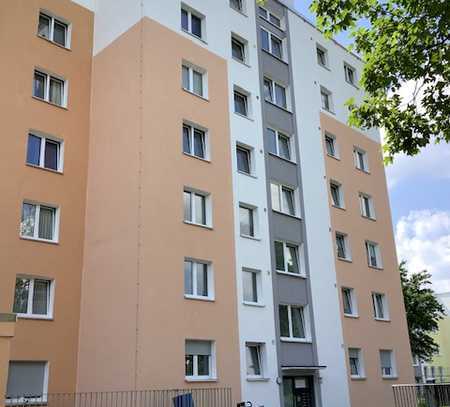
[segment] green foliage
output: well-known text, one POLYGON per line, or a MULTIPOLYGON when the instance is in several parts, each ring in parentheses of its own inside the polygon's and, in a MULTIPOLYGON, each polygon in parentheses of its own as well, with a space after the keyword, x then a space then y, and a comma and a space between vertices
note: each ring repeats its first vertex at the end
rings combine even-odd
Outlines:
POLYGON ((360 85, 368 94, 359 105, 349 104, 351 109, 350 124, 361 128, 384 127, 386 134, 384 146, 388 163, 392 160, 395 153, 403 152, 409 155, 414 155, 430 142, 450 142, 450 8, 448 0, 313 0, 311 8, 317 15, 318 28, 328 37, 342 31, 349 31, 354 41, 353 49, 362 56, 364 67, 360 80, 360 85), (402 101, 399 91, 401 85, 406 82, 410 83, 414 89, 413 96, 402 101), (365 24, 358 25, 362 18, 365 24))
POLYGON ((436 298, 432 289, 428 286, 432 285, 430 281, 431 275, 426 271, 422 271, 418 273, 408 274, 405 261, 402 261, 399 268, 406 311, 412 353, 425 361, 429 361, 439 351, 439 347, 430 335, 438 331, 438 323, 445 315, 445 311, 442 305, 436 298))

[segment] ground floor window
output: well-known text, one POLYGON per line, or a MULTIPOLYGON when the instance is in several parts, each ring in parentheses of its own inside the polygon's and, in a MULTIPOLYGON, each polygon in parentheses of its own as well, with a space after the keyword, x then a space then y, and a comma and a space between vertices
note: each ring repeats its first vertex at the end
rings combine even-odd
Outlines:
POLYGON ((6 397, 10 403, 17 403, 28 400, 32 403, 34 398, 37 401, 45 401, 46 397, 48 380, 48 366, 47 362, 41 361, 10 361, 9 366, 6 397))

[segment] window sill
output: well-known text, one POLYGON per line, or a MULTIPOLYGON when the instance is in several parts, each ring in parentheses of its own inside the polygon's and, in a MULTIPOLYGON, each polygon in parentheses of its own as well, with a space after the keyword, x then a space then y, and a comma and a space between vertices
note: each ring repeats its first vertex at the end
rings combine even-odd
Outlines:
POLYGON ((355 84, 347 80, 345 80, 345 82, 357 90, 360 90, 360 88, 355 84))
POLYGON ((247 306, 256 307, 262 308, 265 307, 265 304, 259 303, 250 302, 246 301, 243 301, 243 305, 247 306))
POLYGON ((296 165, 297 165, 297 162, 290 159, 285 158, 278 155, 274 153, 270 152, 268 152, 268 154, 279 159, 291 164, 296 165))
POLYGON ((249 382, 266 382, 270 381, 270 379, 265 377, 248 377, 245 379, 249 382))
POLYGON ((279 274, 294 277, 296 278, 307 279, 307 276, 304 274, 297 273, 293 273, 282 271, 280 271, 276 270, 276 273, 279 274))
POLYGON ((344 262, 351 263, 352 263, 352 259, 350 258, 346 258, 338 257, 337 255, 337 259, 344 262))
POLYGON ((287 67, 289 64, 289 63, 275 55, 266 50, 262 48, 260 49, 265 53, 269 55, 280 62, 286 65, 287 67))
POLYGON ((336 209, 343 210, 341 211, 346 211, 346 208, 342 206, 338 206, 334 204, 332 204, 332 207, 336 209))
POLYGON ((43 243, 54 245, 58 245, 59 243, 59 241, 55 241, 43 239, 31 237, 23 236, 21 234, 20 239, 29 241, 33 241, 43 243))
POLYGON ((343 313, 344 317, 352 319, 359 319, 359 315, 357 314, 348 314, 344 313, 344 315, 343 313))
POLYGON ((251 68, 251 66, 246 62, 232 56, 232 60, 248 68, 251 68))
POLYGON ((46 171, 52 173, 56 174, 63 175, 63 171, 50 169, 51 168, 42 167, 38 165, 27 163, 25 163, 25 165, 30 167, 46 171))
POLYGON ((248 16, 246 13, 245 14, 243 10, 240 10, 230 5, 230 8, 234 11, 240 14, 245 17, 249 17, 248 16))
POLYGON ((216 382, 218 381, 217 377, 204 378, 198 377, 185 377, 185 381, 188 382, 216 382))
POLYGON ((291 218, 296 219, 301 221, 302 219, 302 218, 296 215, 292 215, 284 212, 273 209, 272 210, 272 211, 278 214, 286 216, 291 218))
POLYGON ((248 235, 242 234, 240 234, 240 237, 243 238, 255 241, 261 241, 261 238, 256 237, 248 235))
POLYGON ((37 320, 43 320, 52 321, 54 320, 53 316, 36 315, 32 314, 23 314, 17 313, 19 314, 16 314, 18 319, 37 320))
POLYGON ((64 106, 56 104, 46 100, 33 95, 32 94, 32 99, 42 102, 54 107, 62 109, 67 111, 68 110, 67 106, 64 106))
POLYGON ((299 343, 312 344, 312 340, 308 339, 303 339, 291 338, 287 338, 281 337, 280 340, 281 342, 292 343, 299 343))
POLYGON ((366 380, 366 377, 364 376, 350 376, 351 380, 358 381, 362 381, 366 380))
POLYGON ((211 163, 211 160, 204 158, 202 158, 198 156, 184 152, 183 153, 184 155, 190 158, 193 158, 201 161, 207 163, 211 163))
POLYGON ((397 380, 400 378, 397 376, 382 376, 382 379, 385 380, 397 380))
POLYGON ((382 271, 385 269, 382 267, 375 266, 369 265, 368 266, 368 267, 375 270, 376 271, 382 271))
POLYGON ((235 114, 240 117, 248 120, 252 122, 255 122, 253 121, 255 120, 250 117, 242 114, 238 112, 234 111, 234 115, 235 114))
POLYGON ((390 323, 391 321, 391 319, 384 318, 380 318, 374 317, 374 320, 380 322, 390 323))
POLYGON ((322 112, 329 114, 333 116, 336 116, 336 113, 331 110, 329 110, 325 108, 321 107, 322 112))
POLYGON ((182 29, 181 30, 183 33, 188 35, 188 36, 193 38, 201 42, 206 45, 208 44, 206 40, 186 30, 182 29))
POLYGON ((370 171, 368 170, 362 169, 355 166, 356 170, 364 174, 369 175, 370 175, 370 171))
POLYGON ((327 156, 335 160, 340 161, 341 161, 340 157, 334 155, 330 155, 332 154, 327 153, 327 156))
POLYGON ((283 111, 291 115, 292 115, 292 111, 271 101, 267 99, 264 99, 264 101, 270 105, 283 111))
POLYGON ((36 34, 38 38, 42 39, 49 43, 67 51, 72 51, 70 47, 64 46, 56 42, 51 40, 48 38, 38 34, 36 34))
POLYGON ((205 297, 192 295, 186 294, 185 293, 184 298, 190 300, 195 300, 209 302, 214 302, 215 300, 215 298, 211 297, 205 297))
POLYGON ((253 175, 254 174, 248 173, 240 170, 236 171, 240 174, 244 175, 245 176, 251 177, 252 178, 257 179, 257 176, 253 175))
POLYGON ((185 220, 182 222, 188 225, 194 226, 209 230, 213 230, 213 227, 208 225, 198 224, 199 223, 190 222, 185 220))
POLYGON ((376 218, 364 215, 361 215, 362 217, 363 218, 370 221, 375 222, 376 220, 376 218))
POLYGON ((331 72, 331 69, 326 65, 324 65, 318 62, 318 65, 324 69, 330 72, 331 72))
POLYGON ((201 95, 195 93, 189 90, 182 87, 181 90, 188 94, 196 97, 206 102, 209 102, 209 99, 201 95))

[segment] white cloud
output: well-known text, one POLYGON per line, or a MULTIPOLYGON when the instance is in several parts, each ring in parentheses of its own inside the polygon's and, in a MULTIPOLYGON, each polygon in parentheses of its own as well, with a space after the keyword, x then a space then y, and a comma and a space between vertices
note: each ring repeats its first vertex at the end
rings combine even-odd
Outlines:
POLYGON ((450 291, 450 212, 426 210, 419 211, 411 211, 408 216, 404 216, 397 222, 395 234, 399 260, 408 260, 408 268, 410 272, 418 272, 425 269, 429 271, 432 275, 433 288, 437 292, 446 292, 450 291))

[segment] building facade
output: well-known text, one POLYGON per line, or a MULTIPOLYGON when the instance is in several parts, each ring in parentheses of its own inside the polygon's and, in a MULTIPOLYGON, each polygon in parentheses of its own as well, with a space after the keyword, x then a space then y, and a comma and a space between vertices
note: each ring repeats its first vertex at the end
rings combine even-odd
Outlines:
POLYGON ((249 0, 190 1, 110 0, 22 0, 3 2, 0 7, 0 43, 14 65, 0 67, 11 79, 6 85, 11 98, 2 105, 7 133, 13 135, 5 141, 4 175, 5 197, 0 213, 5 226, 0 238, 2 279, 0 311, 18 314, 15 335, 11 340, 6 394, 10 401, 48 393, 219 387, 231 388, 234 403, 245 399, 255 406, 389 406, 393 403, 390 385, 414 381, 378 129, 356 130, 347 125, 346 99, 363 97, 357 83, 363 63, 338 44, 325 38, 286 1, 268 0, 261 5, 249 0))

